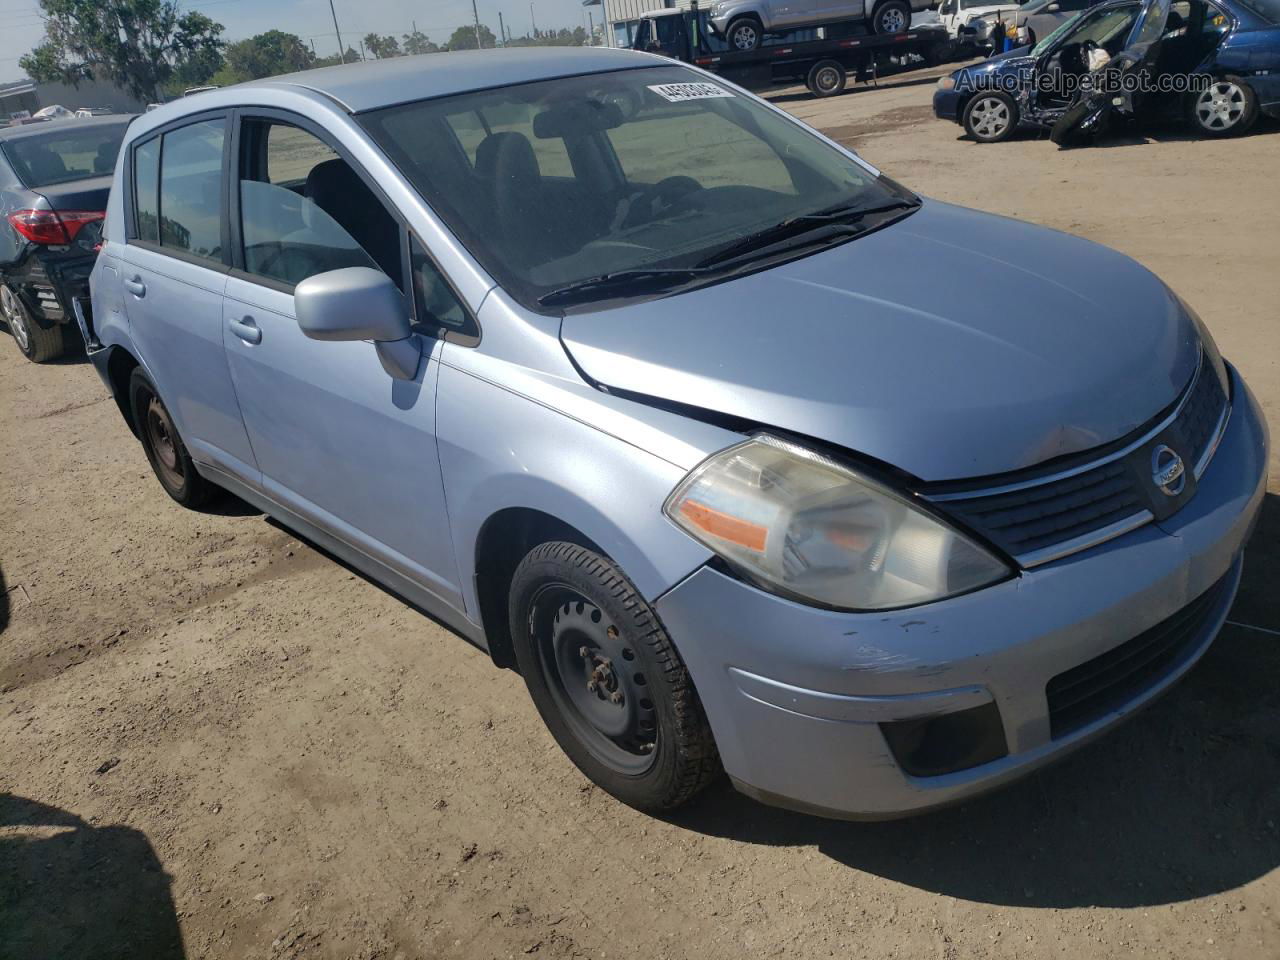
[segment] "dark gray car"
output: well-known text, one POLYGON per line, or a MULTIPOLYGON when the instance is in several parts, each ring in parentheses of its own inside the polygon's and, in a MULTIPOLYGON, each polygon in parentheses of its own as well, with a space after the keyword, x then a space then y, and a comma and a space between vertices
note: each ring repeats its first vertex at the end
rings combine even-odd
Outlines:
POLYGON ((27 124, 0 130, 0 314, 23 355, 37 363, 60 357, 75 337, 72 300, 88 296, 88 277, 97 254, 116 157, 131 116, 111 116, 27 124))

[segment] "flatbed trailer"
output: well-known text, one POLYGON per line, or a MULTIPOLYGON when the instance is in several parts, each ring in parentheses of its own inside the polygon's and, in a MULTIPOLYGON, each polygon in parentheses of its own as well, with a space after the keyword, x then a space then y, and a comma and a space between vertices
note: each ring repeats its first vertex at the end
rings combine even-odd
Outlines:
POLYGON ((851 73, 859 80, 871 80, 890 59, 915 54, 928 66, 947 61, 954 45, 943 27, 930 25, 890 35, 872 34, 859 24, 836 24, 825 29, 845 36, 787 42, 783 40, 767 43, 752 51, 731 51, 714 37, 706 26, 705 14, 696 8, 689 10, 662 10, 643 15, 632 48, 660 53, 723 75, 726 79, 749 89, 761 89, 782 83, 802 82, 816 98, 842 93, 851 73))

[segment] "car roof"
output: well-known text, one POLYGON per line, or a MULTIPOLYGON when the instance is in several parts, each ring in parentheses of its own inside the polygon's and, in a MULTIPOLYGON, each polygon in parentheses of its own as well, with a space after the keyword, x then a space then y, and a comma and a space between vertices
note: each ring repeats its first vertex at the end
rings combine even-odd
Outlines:
POLYGON ((128 125, 135 115, 129 114, 112 114, 101 116, 82 118, 67 118, 16 125, 0 129, 0 141, 7 142, 24 138, 74 129, 79 130, 116 125, 123 127, 128 125))
POLYGON ((352 113, 451 94, 569 76, 671 64, 669 60, 627 50, 588 47, 560 48, 517 48, 436 53, 325 67, 251 82, 230 89, 285 86, 304 87, 332 98, 352 113))

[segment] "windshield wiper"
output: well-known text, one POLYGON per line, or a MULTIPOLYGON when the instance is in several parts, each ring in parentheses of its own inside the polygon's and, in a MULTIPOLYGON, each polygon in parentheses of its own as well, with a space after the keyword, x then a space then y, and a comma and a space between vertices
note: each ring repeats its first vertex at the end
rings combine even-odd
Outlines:
POLYGON ((699 267, 682 268, 641 268, 618 271, 589 278, 566 285, 541 296, 537 301, 542 306, 566 305, 584 299, 596 298, 603 293, 635 293, 638 288, 646 292, 665 289, 691 281, 706 271, 699 267))
MULTIPOLYGON (((828 225, 838 225, 855 227, 867 216, 902 209, 913 209, 919 206, 919 201, 899 199, 872 206, 860 206, 848 205, 835 207, 792 217, 772 226, 742 238, 715 252, 698 263, 697 267, 702 268, 720 265, 749 253, 769 250, 790 237, 802 236, 816 228, 828 225)), ((861 231, 854 229, 849 231, 842 231, 840 236, 861 231)))

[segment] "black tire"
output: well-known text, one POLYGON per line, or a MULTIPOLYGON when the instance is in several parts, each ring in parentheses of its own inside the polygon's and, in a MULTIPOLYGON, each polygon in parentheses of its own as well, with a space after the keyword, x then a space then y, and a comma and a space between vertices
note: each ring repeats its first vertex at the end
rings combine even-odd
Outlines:
POLYGON ((966 105, 963 117, 963 125, 966 132, 971 138, 980 143, 995 143, 1008 139, 1017 128, 1019 121, 1018 107, 1009 95, 1001 91, 984 90, 974 95, 966 105))
POLYGON ((1188 94, 1187 107, 1188 119, 1201 136, 1217 138, 1237 136, 1247 132, 1257 119, 1259 108, 1257 95, 1246 81, 1234 75, 1225 75, 1214 79, 1207 92, 1188 94))
POLYGON ((686 668, 655 613, 614 563, 588 548, 556 540, 531 549, 514 574, 509 596, 509 619, 517 663, 536 708, 563 751, 588 778, 623 803, 647 812, 669 811, 689 801, 721 773, 719 757, 706 717, 686 668))
POLYGON ((732 51, 737 52, 749 52, 758 49, 762 41, 763 35, 763 29, 761 21, 751 16, 744 16, 733 21, 726 30, 725 37, 732 51))
POLYGON ((806 85, 814 96, 820 98, 838 95, 844 91, 847 80, 847 74, 845 68, 837 61, 833 59, 824 59, 814 64, 807 76, 806 85))
POLYGON ((135 432, 140 439, 153 470, 162 487, 171 498, 183 506, 194 509, 204 505, 217 494, 218 488, 199 474, 156 388, 140 367, 133 369, 129 385, 130 406, 134 420, 135 432))
POLYGON ((29 360, 35 363, 47 362, 60 357, 67 351, 63 324, 56 323, 47 328, 41 326, 34 319, 19 296, 6 284, 0 287, 0 314, 21 353, 29 360))
POLYGON ((881 35, 887 35, 905 32, 910 28, 912 13, 910 5, 906 0, 884 0, 874 8, 871 21, 871 28, 873 33, 881 35))

